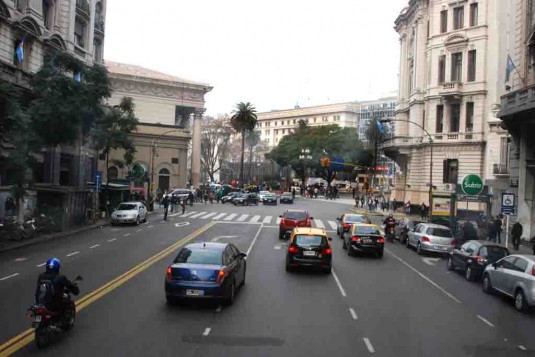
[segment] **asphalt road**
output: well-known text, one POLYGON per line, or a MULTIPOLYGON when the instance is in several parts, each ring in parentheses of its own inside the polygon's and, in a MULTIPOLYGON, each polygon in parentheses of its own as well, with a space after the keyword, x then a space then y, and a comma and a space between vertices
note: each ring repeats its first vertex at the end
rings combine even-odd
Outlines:
POLYGON ((136 355, 227 356, 317 356, 324 355, 349 356, 374 354, 384 356, 510 356, 535 354, 535 342, 532 337, 535 326, 535 314, 519 314, 508 299, 483 294, 479 283, 468 283, 461 274, 447 272, 444 260, 439 257, 422 257, 398 243, 388 244, 383 260, 364 256, 347 257, 334 230, 337 216, 349 210, 349 206, 333 202, 299 199, 292 205, 235 207, 227 204, 196 204, 183 215, 172 215, 166 223, 160 214, 151 215, 149 223, 140 226, 104 227, 73 237, 50 242, 0 255, 0 294, 3 310, 0 316, 0 354, 31 355, 131 356, 136 355), (163 288, 165 270, 181 245, 191 241, 214 241, 233 241, 244 252, 248 252, 246 285, 238 292, 235 304, 231 308, 208 302, 172 307, 166 306, 163 288), (81 294, 77 297, 79 312, 75 328, 46 350, 38 351, 31 340, 30 321, 24 314, 33 299, 36 278, 47 258, 52 256, 60 258, 67 276, 82 275, 81 294), (329 275, 302 272, 287 274, 284 269, 286 243, 278 240, 277 216, 287 207, 309 209, 316 225, 325 228, 333 239, 333 273, 329 275))

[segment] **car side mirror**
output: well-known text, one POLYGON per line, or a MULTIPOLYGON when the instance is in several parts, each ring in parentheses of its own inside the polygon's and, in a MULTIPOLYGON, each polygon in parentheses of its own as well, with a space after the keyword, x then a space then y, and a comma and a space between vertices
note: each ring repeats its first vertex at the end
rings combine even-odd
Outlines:
POLYGON ((496 270, 497 268, 498 267, 496 262, 494 263, 492 263, 493 268, 496 270))
POLYGON ((284 216, 280 215, 279 214, 279 218, 282 218, 284 216))
POLYGON ((243 258, 247 257, 247 254, 242 252, 241 253, 240 251, 239 256, 243 258))
POLYGON ((330 237, 327 239, 330 241, 334 240, 330 237))
POLYGON ((82 276, 78 275, 74 280, 75 282, 78 281, 82 281, 83 280, 82 276))
POLYGON ((314 218, 313 217, 309 217, 310 220, 314 220, 314 218))

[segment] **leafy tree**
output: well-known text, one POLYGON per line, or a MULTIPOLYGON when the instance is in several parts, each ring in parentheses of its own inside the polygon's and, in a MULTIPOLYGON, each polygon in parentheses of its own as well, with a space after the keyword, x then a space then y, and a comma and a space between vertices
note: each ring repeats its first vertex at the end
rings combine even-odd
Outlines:
POLYGON ((221 166, 224 159, 226 158, 229 151, 229 141, 231 134, 231 128, 226 123, 224 119, 220 118, 205 125, 202 130, 201 137, 201 163, 202 167, 208 174, 212 182, 215 181, 214 178, 215 173, 221 170, 221 166))
POLYGON ((231 124, 234 129, 241 134, 241 149, 240 170, 240 174, 239 179, 242 183, 244 179, 244 162, 245 142, 245 138, 246 132, 253 131, 257 124, 257 119, 256 110, 254 106, 250 103, 240 102, 236 104, 235 109, 231 118, 231 124))
POLYGON ((251 180, 252 176, 252 169, 253 153, 253 149, 260 143, 261 137, 261 132, 258 130, 251 130, 253 131, 249 131, 246 135, 246 142, 249 149, 249 181, 251 180))
POLYGON ((370 182, 374 182, 374 180, 376 173, 376 169, 378 161, 379 146, 382 142, 384 138, 384 131, 380 130, 379 125, 374 119, 368 126, 366 130, 365 135, 367 139, 371 144, 371 148, 373 149, 373 161, 370 172, 372 176, 370 182))
POLYGON ((309 128, 309 124, 308 120, 303 119, 299 119, 298 122, 298 130, 304 130, 308 128, 309 128))

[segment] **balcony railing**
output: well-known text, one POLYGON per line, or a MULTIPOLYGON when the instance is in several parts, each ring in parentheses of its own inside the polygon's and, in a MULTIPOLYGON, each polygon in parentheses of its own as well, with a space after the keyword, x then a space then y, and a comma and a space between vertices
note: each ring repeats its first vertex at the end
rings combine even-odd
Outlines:
MULTIPOLYGON (((468 133, 461 132, 457 133, 438 133, 430 135, 435 143, 462 142, 476 142, 483 141, 483 133, 468 132, 468 133)), ((395 137, 388 139, 384 141, 384 147, 406 146, 410 146, 429 143, 429 140, 427 136, 395 136, 395 137)))
POLYGON ((448 83, 443 83, 442 88, 443 89, 439 90, 440 95, 447 97, 452 96, 460 95, 462 93, 463 87, 463 83, 461 82, 446 82, 448 83))
POLYGON ((505 164, 494 164, 493 167, 493 174, 496 175, 509 175, 509 166, 505 164))
POLYGON ((524 111, 535 109, 535 85, 532 85, 517 91, 512 92, 501 97, 501 110, 498 116, 502 118, 513 115, 519 112, 524 111))
POLYGON ((90 8, 89 3, 85 0, 76 0, 76 10, 80 13, 88 18, 90 14, 90 8))

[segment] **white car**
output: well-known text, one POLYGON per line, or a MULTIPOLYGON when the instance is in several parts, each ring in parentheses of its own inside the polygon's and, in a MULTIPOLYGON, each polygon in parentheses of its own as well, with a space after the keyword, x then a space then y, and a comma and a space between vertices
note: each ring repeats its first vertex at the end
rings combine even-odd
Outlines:
POLYGON ((258 195, 259 197, 259 201, 262 202, 263 202, 264 199, 266 195, 270 194, 272 192, 268 191, 260 191, 258 195))
POLYGON ((113 225, 118 224, 131 223, 138 225, 142 222, 147 222, 147 209, 143 203, 139 202, 122 202, 117 208, 111 215, 111 224, 113 225))

